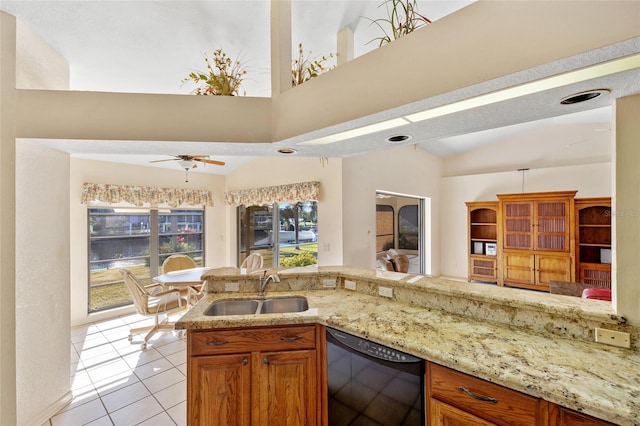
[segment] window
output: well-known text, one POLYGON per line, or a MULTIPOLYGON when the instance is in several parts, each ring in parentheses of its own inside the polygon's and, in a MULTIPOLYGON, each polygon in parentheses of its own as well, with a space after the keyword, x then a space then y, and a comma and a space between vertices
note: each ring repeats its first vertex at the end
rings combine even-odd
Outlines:
POLYGON ((394 232, 394 211, 393 206, 377 204, 376 207, 376 252, 382 252, 394 248, 394 241, 395 237, 394 232))
POLYGON ((317 201, 276 204, 272 206, 238 206, 239 244, 238 265, 250 254, 256 252, 262 254, 265 267, 272 267, 283 266, 288 267, 312 265, 317 263, 318 248, 317 240, 318 230, 317 201))
POLYGON ((202 209, 193 210, 125 209, 105 209, 89 208, 88 212, 89 234, 89 290, 88 310, 90 313, 130 304, 132 301, 119 272, 121 268, 129 269, 145 283, 150 282, 152 277, 159 275, 162 263, 168 256, 177 253, 185 254, 193 258, 198 266, 203 266, 204 219, 202 209))
POLYGON ((418 205, 406 205, 400 208, 398 216, 398 249, 418 250, 419 234, 418 211, 418 205))

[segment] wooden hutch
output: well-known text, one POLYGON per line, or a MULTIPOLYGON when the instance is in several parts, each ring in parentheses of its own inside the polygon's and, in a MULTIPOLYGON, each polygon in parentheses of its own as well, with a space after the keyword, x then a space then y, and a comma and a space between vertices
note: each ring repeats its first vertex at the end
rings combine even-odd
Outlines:
POLYGON ((467 202, 468 218, 468 235, 469 281, 475 280, 496 283, 500 286, 507 286, 548 291, 550 281, 579 282, 599 287, 610 287, 611 277, 611 203, 610 198, 595 198, 575 199, 576 191, 497 194, 498 201, 476 202, 467 202))

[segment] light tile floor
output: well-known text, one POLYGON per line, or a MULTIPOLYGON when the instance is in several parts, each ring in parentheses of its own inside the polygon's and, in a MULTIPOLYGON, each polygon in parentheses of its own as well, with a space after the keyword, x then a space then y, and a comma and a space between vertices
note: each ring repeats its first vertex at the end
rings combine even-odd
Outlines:
POLYGON ((149 425, 156 426, 186 426, 186 338, 180 330, 156 332, 143 352, 140 347, 143 335, 134 335, 132 343, 128 341, 129 328, 152 325, 153 320, 135 314, 71 329, 71 373, 73 401, 44 425, 57 426, 149 425))

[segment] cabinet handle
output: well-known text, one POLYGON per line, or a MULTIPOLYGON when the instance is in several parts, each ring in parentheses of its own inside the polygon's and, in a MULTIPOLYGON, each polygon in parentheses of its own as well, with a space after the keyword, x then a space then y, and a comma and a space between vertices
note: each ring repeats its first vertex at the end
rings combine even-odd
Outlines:
POLYGON ((206 341, 206 345, 211 346, 222 346, 229 343, 228 339, 223 341, 207 342, 206 341))
POLYGON ((243 358, 242 364, 244 365, 248 365, 249 362, 247 358, 245 358, 244 360, 243 358))
POLYGON ((301 336, 289 337, 283 337, 285 336, 281 337, 280 338, 281 341, 290 342, 296 341, 302 339, 302 337, 301 336))
POLYGON ((479 395, 469 390, 464 387, 460 386, 458 389, 462 391, 473 398, 477 400, 489 402, 496 404, 498 401, 497 399, 490 397, 479 395))
POLYGON ((268 365, 269 363, 269 362, 268 358, 263 358, 262 362, 264 365, 268 365))

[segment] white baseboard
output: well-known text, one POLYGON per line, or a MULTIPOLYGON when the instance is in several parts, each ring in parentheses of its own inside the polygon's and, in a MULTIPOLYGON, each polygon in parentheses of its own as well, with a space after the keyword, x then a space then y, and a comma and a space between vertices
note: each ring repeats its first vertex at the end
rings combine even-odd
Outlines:
POLYGON ((69 391, 42 411, 34 418, 25 425, 28 426, 41 426, 47 422, 52 417, 70 403, 73 399, 73 395, 71 391, 69 391))

